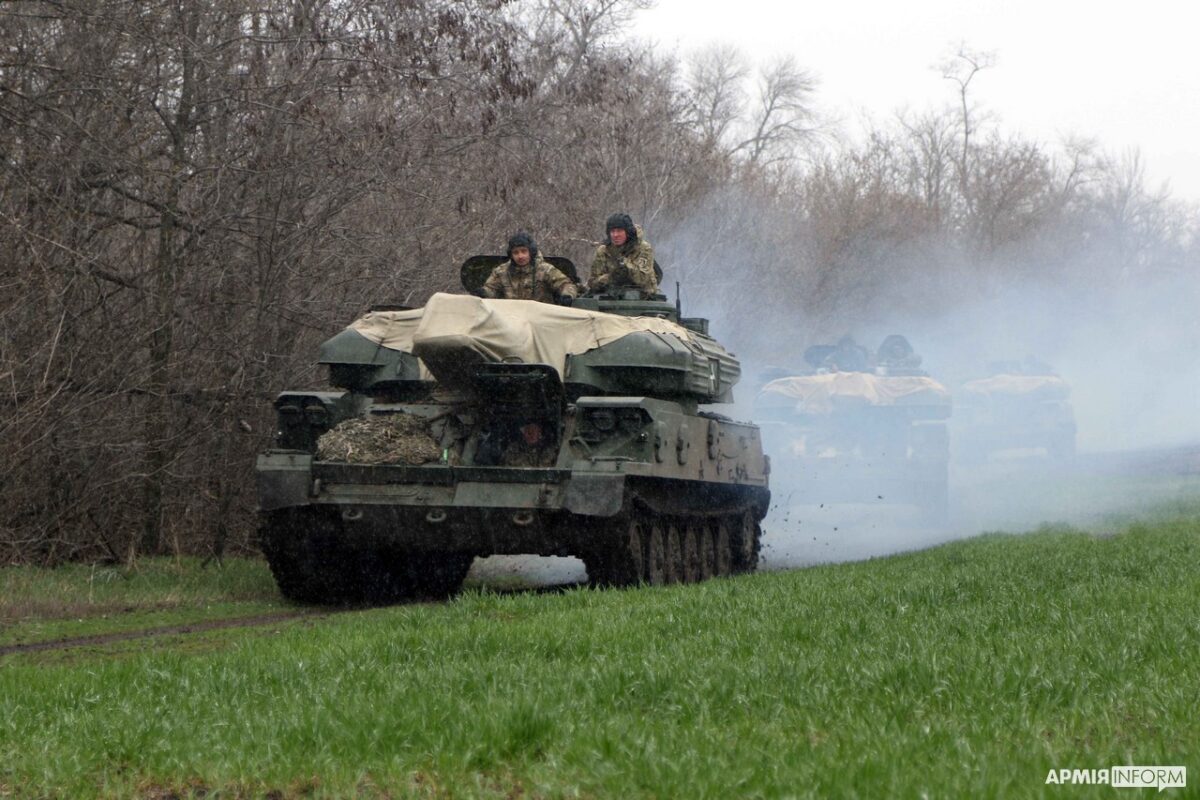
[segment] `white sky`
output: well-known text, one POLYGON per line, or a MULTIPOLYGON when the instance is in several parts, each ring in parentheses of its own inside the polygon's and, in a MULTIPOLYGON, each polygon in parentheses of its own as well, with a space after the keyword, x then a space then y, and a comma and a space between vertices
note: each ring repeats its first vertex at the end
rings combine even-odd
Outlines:
POLYGON ((788 53, 819 79, 817 102, 851 129, 864 113, 881 118, 900 108, 924 109, 951 102, 954 86, 932 67, 963 42, 971 49, 995 52, 995 66, 978 76, 970 88, 977 103, 998 117, 1002 128, 1053 145, 1069 134, 1095 139, 1108 153, 1139 148, 1151 189, 1166 181, 1176 199, 1200 202, 1200 4, 1178 0, 1141 0, 1137 3, 1071 0, 834 0, 807 3, 761 0, 659 0, 658 6, 639 15, 635 33, 681 55, 713 41, 734 44, 754 60, 788 53))

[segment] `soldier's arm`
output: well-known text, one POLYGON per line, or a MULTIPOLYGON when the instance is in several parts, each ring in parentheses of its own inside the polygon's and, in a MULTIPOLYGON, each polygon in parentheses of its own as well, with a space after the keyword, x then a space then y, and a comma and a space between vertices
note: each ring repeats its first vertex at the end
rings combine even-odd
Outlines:
POLYGON ((605 256, 605 252, 603 246, 597 250, 590 269, 590 274, 588 282, 588 286, 589 290, 595 290, 605 288, 610 280, 608 259, 605 256))
POLYGON ((505 295, 502 279, 503 265, 494 268, 482 288, 483 296, 494 299, 503 298, 505 295))
POLYGON ((547 267, 544 280, 554 295, 575 298, 578 294, 578 290, 575 284, 563 273, 555 267, 551 265, 547 265, 547 267))
POLYGON ((639 288, 648 293, 656 293, 658 289, 657 280, 654 270, 654 261, 653 248, 646 242, 634 252, 624 260, 631 279, 639 288))

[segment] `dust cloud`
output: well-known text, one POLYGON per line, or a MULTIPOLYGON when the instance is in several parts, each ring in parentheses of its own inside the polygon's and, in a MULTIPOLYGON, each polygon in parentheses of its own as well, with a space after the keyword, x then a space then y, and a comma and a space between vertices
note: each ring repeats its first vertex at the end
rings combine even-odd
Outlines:
MULTIPOLYGON (((1200 313, 1200 276, 1186 269, 1169 271, 1154 280, 1094 279, 1086 262, 1058 268, 1051 275, 1031 264, 990 265, 991 276, 967 288, 934 280, 909 290, 928 299, 923 308, 895 302, 890 295, 824 303, 818 315, 786 286, 756 301, 762 313, 750 314, 734 299, 739 282, 749 287, 753 263, 725 259, 723 250, 698 251, 694 243, 656 242, 667 275, 664 290, 674 299, 674 280, 681 277, 684 314, 710 317, 712 334, 742 358, 744 375, 735 390, 736 404, 712 408, 736 419, 763 422, 753 403, 767 367, 801 367, 806 346, 834 341, 847 332, 872 351, 888 333, 904 334, 922 358, 922 368, 949 390, 957 405, 964 382, 987 376, 990 362, 1039 359, 1068 383, 1077 430, 1077 454, 1053 459, 1043 448, 1009 449, 972 463, 958 449, 967 420, 953 412, 948 422, 951 451, 947 518, 933 524, 919 507, 877 496, 855 503, 797 501, 806 477, 784 472, 780 455, 790 444, 778 426, 763 424, 764 448, 773 456, 772 505, 765 521, 761 569, 770 570, 870 558, 927 547, 989 531, 1023 532, 1045 525, 1070 525, 1093 531, 1116 530, 1125 520, 1200 496, 1200 313), (791 328, 770 322, 787 318, 791 328)), ((492 586, 541 586, 584 581, 587 575, 578 559, 495 557, 476 561, 470 579, 492 586)), ((972 275, 980 272, 960 263, 955 269, 972 275)), ((934 254, 930 260, 953 261, 952 255, 934 254)))
MULTIPOLYGON (((1195 275, 1171 274, 1156 281, 1105 285, 1084 281, 1055 282, 1030 280, 994 291, 990 297, 918 317, 882 314, 844 328, 871 349, 888 333, 904 333, 923 357, 923 367, 959 400, 963 383, 986 376, 989 363, 1039 359, 1068 383, 1077 431, 1077 454, 1058 458, 1041 447, 1009 448, 980 459, 967 459, 960 445, 970 425, 963 411, 950 417, 949 512, 944 524, 931 524, 911 507, 887 504, 884 498, 858 504, 797 504, 788 497, 789 475, 773 474, 773 504, 764 526, 764 570, 881 556, 992 531, 1020 532, 1044 525, 1069 525, 1102 532, 1134 517, 1200 496, 1200 315, 1200 283, 1195 275)), ((738 410, 754 418, 755 365, 749 366, 738 410)), ((788 446, 766 425, 763 443, 770 454, 788 446)), ((799 352, 778 351, 770 355, 772 364, 800 364, 799 352)))

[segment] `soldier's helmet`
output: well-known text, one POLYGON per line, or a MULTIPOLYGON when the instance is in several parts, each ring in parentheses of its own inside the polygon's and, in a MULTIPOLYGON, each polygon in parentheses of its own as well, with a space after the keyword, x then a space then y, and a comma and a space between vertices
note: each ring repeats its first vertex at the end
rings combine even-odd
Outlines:
POLYGON ((605 240, 607 244, 612 244, 609 232, 615 229, 624 229, 627 235, 627 242, 635 242, 638 237, 636 228, 630 215, 623 213, 614 213, 607 218, 605 230, 605 240))
POLYGON ((884 339, 877 351, 879 361, 896 363, 908 361, 916 354, 906 337, 898 334, 891 334, 884 339))
POLYGON ((833 350, 827 357, 823 366, 845 372, 862 372, 867 371, 869 364, 869 354, 866 348, 860 345, 851 336, 847 335, 840 338, 833 350))
POLYGON ((519 231, 509 238, 507 249, 507 256, 511 260, 513 250, 519 247, 524 247, 530 250, 531 263, 537 259, 538 253, 538 248, 536 242, 530 234, 524 231, 519 231))

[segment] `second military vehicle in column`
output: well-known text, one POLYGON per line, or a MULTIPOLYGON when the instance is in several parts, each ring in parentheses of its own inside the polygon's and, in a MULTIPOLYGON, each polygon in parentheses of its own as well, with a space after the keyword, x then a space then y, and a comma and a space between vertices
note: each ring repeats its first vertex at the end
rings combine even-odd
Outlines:
POLYGON ((948 390, 920 368, 921 360, 904 336, 890 335, 873 354, 846 336, 835 345, 814 345, 804 352, 807 368, 766 382, 756 398, 756 418, 764 427, 775 466, 775 494, 781 501, 800 504, 894 504, 918 506, 930 521, 942 521, 947 514, 949 440, 946 422, 952 410, 948 390))

